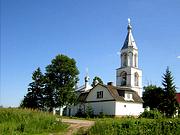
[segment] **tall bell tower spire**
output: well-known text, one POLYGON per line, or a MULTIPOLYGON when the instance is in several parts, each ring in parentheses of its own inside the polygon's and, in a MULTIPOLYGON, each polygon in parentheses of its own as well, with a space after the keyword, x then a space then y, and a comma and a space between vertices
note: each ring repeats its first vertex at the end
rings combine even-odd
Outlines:
POLYGON ((138 96, 142 96, 142 72, 139 68, 138 70, 138 49, 136 45, 135 41, 132 34, 132 28, 131 23, 129 18, 128 17, 127 35, 125 39, 124 43, 120 51, 121 56, 120 54, 121 66, 116 71, 116 85, 119 87, 124 88, 126 87, 131 89, 135 91, 140 95, 138 96))
POLYGON ((128 18, 128 24, 127 28, 128 32, 125 40, 124 43, 123 47, 120 49, 125 49, 129 47, 131 47, 135 49, 137 49, 137 47, 134 39, 132 33, 132 27, 130 23, 130 18, 128 18))

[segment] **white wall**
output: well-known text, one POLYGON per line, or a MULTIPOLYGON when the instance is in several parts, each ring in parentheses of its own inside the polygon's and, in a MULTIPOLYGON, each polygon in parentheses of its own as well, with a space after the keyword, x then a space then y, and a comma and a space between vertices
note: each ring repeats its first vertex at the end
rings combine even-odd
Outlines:
POLYGON ((75 116, 78 111, 80 104, 76 104, 78 105, 73 106, 75 105, 68 106, 66 111, 66 115, 69 116, 75 116))
POLYGON ((125 103, 116 101, 115 105, 116 107, 115 111, 115 115, 120 116, 130 115, 137 116, 141 114, 144 110, 142 106, 142 103, 131 103, 123 102, 125 103))
MULTIPOLYGON (((102 112, 104 113, 102 114, 111 115, 115 115, 115 101, 106 101, 102 102, 93 102, 85 103, 85 107, 84 105, 81 105, 81 109, 84 109, 81 111, 83 111, 88 107, 86 106, 91 106, 95 115, 99 115, 101 111, 102 112)), ((76 115, 77 112, 80 107, 80 104, 79 104, 75 106, 71 106, 71 112, 70 116, 72 116, 76 115)), ((69 115, 69 111, 68 113, 69 110, 67 110, 67 115, 69 115)))
POLYGON ((102 112, 104 113, 102 114, 109 115, 115 115, 115 101, 109 101, 105 102, 94 102, 88 103, 85 105, 90 105, 91 106, 93 110, 95 115, 99 115, 101 111, 102 112))

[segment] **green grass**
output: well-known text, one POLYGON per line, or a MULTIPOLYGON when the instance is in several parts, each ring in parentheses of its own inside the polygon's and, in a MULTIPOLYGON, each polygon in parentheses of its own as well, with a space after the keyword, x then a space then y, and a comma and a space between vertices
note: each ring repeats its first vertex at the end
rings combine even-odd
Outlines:
MULTIPOLYGON (((89 135, 180 135, 180 119, 176 118, 177 119, 169 119, 165 118, 161 119, 147 119, 143 118, 139 119, 131 118, 113 118, 115 119, 109 118, 105 118, 107 119, 100 119, 96 121, 95 125, 90 128, 87 133, 89 135)), ((81 134, 80 132, 79 135, 81 134)))
POLYGON ((68 125, 62 123, 57 121, 56 118, 57 117, 52 115, 52 114, 41 112, 36 110, 22 109, 0 109, 0 134, 3 135, 29 135, 33 134, 40 135, 47 135, 50 133, 64 133, 67 129, 68 125))

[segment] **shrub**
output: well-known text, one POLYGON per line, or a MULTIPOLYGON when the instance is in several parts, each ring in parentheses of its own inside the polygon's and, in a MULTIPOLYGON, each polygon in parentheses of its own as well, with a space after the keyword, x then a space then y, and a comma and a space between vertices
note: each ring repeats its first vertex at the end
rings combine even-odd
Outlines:
POLYGON ((102 112, 100 112, 98 116, 100 118, 105 118, 107 116, 102 112))
POLYGON ((94 117, 94 112, 92 106, 88 105, 87 105, 85 112, 87 118, 90 118, 94 117))
POLYGON ((94 112, 91 106, 89 105, 87 105, 85 112, 81 109, 79 109, 75 115, 76 117, 89 118, 93 118, 94 116, 94 112))
POLYGON ((109 119, 101 119, 96 122, 94 126, 91 127, 87 134, 90 135, 159 135, 179 135, 180 133, 180 119, 176 118, 177 119, 169 119, 165 118, 159 119, 148 119, 142 118, 138 119, 132 118, 119 118, 113 119, 107 118, 109 119))
POLYGON ((76 117, 80 117, 85 118, 86 116, 86 114, 81 110, 83 109, 78 109, 77 113, 75 115, 76 117))
POLYGON ((140 118, 144 118, 157 119, 161 118, 164 116, 157 110, 153 110, 147 111, 147 110, 143 112, 139 117, 140 118))

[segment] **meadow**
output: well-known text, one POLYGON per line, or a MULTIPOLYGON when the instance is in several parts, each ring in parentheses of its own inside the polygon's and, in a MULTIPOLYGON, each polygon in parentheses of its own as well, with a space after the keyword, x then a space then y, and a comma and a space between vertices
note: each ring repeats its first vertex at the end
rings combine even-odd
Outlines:
POLYGON ((11 109, 0 109, 0 134, 3 135, 29 135, 33 134, 40 135, 47 135, 51 133, 58 133, 58 134, 62 133, 62 134, 66 132, 68 125, 62 123, 58 121, 57 122, 57 117, 52 115, 52 114, 41 112, 36 110, 24 109, 13 109, 9 108, 11 109))
MULTIPOLYGON (((91 135, 180 135, 180 119, 178 118, 171 119, 167 118, 154 119, 140 118, 107 118, 103 119, 100 119, 96 121, 95 125, 90 128, 86 134, 91 135)), ((79 131, 79 135, 81 134, 79 131)))
MULTIPOLYGON (((180 135, 180 118, 157 118, 153 119, 143 118, 96 118, 92 119, 89 119, 96 121, 94 126, 92 126, 89 130, 85 131, 81 128, 77 134, 76 135, 129 135, 180 135)), ((51 133, 61 135, 65 134, 67 131, 68 125, 62 123, 58 121, 57 120, 57 116, 48 113, 42 112, 36 110, 24 109, 13 109, 9 108, 11 109, 0 109, 0 134, 3 135, 30 135, 34 134, 39 135, 48 135, 51 133)))

